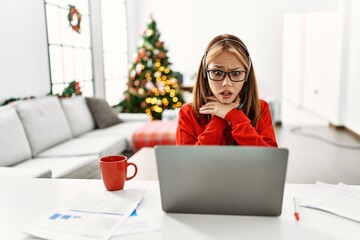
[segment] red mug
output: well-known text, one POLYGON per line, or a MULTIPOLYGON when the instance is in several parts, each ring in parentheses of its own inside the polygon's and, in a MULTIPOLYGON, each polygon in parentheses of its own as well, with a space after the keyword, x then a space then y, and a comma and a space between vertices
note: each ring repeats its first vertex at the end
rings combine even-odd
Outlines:
POLYGON ((105 186, 108 191, 114 191, 124 189, 125 181, 130 180, 136 176, 137 172, 137 168, 136 164, 127 162, 127 157, 123 155, 115 155, 111 156, 105 156, 99 159, 100 164, 100 168, 101 176, 105 186), (127 176, 127 169, 130 165, 134 167, 135 171, 133 175, 130 177, 127 176))

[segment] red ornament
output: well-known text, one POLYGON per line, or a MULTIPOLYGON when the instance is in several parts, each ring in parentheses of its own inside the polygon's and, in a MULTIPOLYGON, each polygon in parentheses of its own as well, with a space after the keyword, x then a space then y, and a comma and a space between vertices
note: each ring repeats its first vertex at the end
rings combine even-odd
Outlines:
POLYGON ((138 54, 134 62, 135 63, 136 63, 140 62, 141 58, 139 54, 138 54))
POLYGON ((133 80, 134 80, 136 76, 136 72, 135 71, 131 71, 130 74, 130 79, 133 80))
POLYGON ((141 105, 142 108, 145 108, 147 105, 148 104, 144 101, 142 101, 140 105, 141 105))
POLYGON ((139 55, 141 58, 145 56, 146 54, 146 49, 142 48, 141 50, 140 48, 139 55))
POLYGON ((159 52, 158 57, 160 59, 164 59, 165 58, 165 54, 163 52, 159 52))
POLYGON ((77 95, 81 93, 79 82, 75 82, 74 85, 75 90, 75 94, 77 95))
POLYGON ((156 47, 161 48, 163 46, 163 42, 159 41, 158 40, 155 44, 156 47))

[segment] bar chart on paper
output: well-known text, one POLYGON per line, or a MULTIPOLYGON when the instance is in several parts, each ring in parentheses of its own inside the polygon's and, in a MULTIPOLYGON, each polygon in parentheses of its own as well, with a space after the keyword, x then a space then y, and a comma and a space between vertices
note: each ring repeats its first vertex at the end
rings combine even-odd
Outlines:
POLYGON ((80 216, 69 215, 65 214, 56 213, 49 217, 49 220, 71 220, 69 219, 74 220, 78 220, 82 217, 80 216))
POLYGON ((65 239, 92 240, 102 239, 109 239, 116 231, 128 218, 135 210, 142 198, 143 190, 139 189, 131 189, 113 195, 106 192, 98 194, 87 192, 82 192, 72 198, 65 204, 47 214, 43 217, 36 220, 24 228, 23 232, 33 236, 48 239, 60 240, 65 239))

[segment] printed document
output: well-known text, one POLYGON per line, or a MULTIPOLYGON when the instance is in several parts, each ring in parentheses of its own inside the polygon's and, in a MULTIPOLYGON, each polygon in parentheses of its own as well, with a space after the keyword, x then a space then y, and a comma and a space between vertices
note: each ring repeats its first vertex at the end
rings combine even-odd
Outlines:
POLYGON ((141 233, 154 231, 158 231, 160 230, 159 226, 156 222, 150 209, 141 202, 139 206, 137 208, 120 228, 116 231, 111 239, 113 240, 118 239, 122 239, 122 236, 125 235, 141 233))
POLYGON ((344 184, 333 185, 320 182, 316 182, 313 190, 305 200, 304 198, 300 205, 306 207, 318 209, 330 212, 346 218, 360 222, 360 189, 353 186, 349 186, 344 184))
POLYGON ((64 205, 41 218, 30 225, 22 231, 30 235, 42 238, 57 240, 72 239, 82 240, 109 239, 116 231, 128 218, 133 212, 141 201, 144 190, 136 189, 130 189, 121 191, 111 192, 95 193, 83 192, 77 195, 64 205))

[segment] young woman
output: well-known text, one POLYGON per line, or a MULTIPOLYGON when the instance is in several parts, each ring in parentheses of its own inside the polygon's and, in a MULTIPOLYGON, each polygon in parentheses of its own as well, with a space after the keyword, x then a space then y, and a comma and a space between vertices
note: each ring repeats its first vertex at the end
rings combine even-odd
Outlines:
POLYGON ((268 104, 263 100, 259 100, 255 74, 249 53, 245 45, 238 37, 227 34, 216 36, 211 42, 210 42, 202 59, 199 67, 196 80, 193 91, 194 99, 193 103, 184 105, 180 110, 176 138, 176 145, 230 145, 253 146, 270 146, 277 147, 277 144, 268 104))

